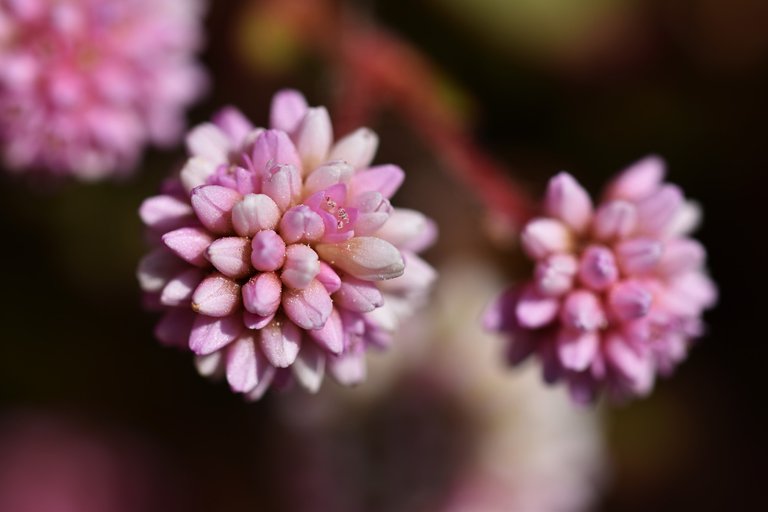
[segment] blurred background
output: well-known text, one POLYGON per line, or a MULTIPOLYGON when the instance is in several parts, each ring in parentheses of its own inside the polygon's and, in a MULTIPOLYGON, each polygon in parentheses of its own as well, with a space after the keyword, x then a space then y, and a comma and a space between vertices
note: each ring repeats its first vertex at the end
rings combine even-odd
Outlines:
POLYGON ((762 502, 766 443, 765 332, 755 324, 765 310, 765 246, 768 86, 768 2, 757 0, 424 0, 414 1, 234 0, 211 3, 206 20, 207 46, 201 58, 212 78, 209 96, 189 113, 189 123, 204 121, 223 104, 235 104, 257 123, 266 123, 270 96, 282 86, 302 89, 312 104, 327 104, 339 134, 364 123, 380 133, 378 161, 401 164, 408 176, 396 202, 430 214, 442 228, 440 242, 425 256, 444 276, 424 317, 407 327, 392 354, 372 356, 371 382, 351 391, 327 381, 318 397, 272 394, 254 405, 197 376, 189 355, 160 347, 151 334, 155 318, 142 311, 134 267, 145 250, 137 207, 184 158, 184 151, 148 151, 135 178, 119 183, 49 185, 4 173, 0 177, 3 283, 0 355, 0 512, 187 511, 555 511, 738 510, 762 502), (569 404, 562 389, 544 389, 533 367, 512 373, 501 366, 495 341, 473 326, 484 304, 508 281, 527 272, 521 256, 504 239, 554 172, 567 169, 594 192, 617 170, 650 152, 666 157, 670 178, 704 206, 704 224, 697 234, 709 251, 709 267, 722 292, 719 306, 706 316, 710 329, 672 379, 661 380, 652 396, 621 407, 584 411, 569 404), (514 194, 497 198, 476 177, 500 174, 512 180, 514 194))

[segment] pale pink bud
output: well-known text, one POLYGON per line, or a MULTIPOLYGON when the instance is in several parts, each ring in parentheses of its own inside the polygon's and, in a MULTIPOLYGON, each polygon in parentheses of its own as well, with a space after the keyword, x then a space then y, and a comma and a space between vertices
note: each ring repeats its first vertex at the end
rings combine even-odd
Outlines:
POLYGON ((664 252, 659 262, 658 270, 665 275, 669 276, 700 268, 703 264, 706 256, 705 250, 700 243, 691 239, 685 238, 673 240, 665 245, 664 252))
POLYGON ((571 329, 586 332, 598 330, 606 325, 607 320, 599 298, 594 293, 583 290, 575 290, 567 295, 563 303, 561 311, 561 321, 563 325, 571 329))
POLYGON ((142 258, 137 269, 137 276, 142 290, 146 292, 159 292, 168 282, 172 278, 184 269, 185 265, 172 253, 162 248, 157 248, 142 258))
POLYGON ((374 283, 357 279, 347 276, 342 281, 340 289, 333 296, 335 303, 348 310, 363 313, 369 312, 383 305, 384 300, 381 292, 374 283))
POLYGON ((261 230, 270 230, 275 228, 280 218, 280 210, 272 198, 265 194, 247 194, 240 202, 236 204, 232 210, 232 223, 235 230, 240 236, 251 237, 261 230))
POLYGON ((301 332, 293 323, 284 319, 275 319, 258 332, 260 333, 260 342, 263 353, 272 365, 278 368, 286 368, 293 364, 299 352, 301 345, 301 332))
POLYGON ((383 292, 402 296, 417 293, 422 293, 428 290, 437 277, 437 273, 435 269, 425 261, 414 253, 408 252, 402 252, 405 264, 405 268, 404 273, 400 276, 395 278, 382 281, 376 283, 377 287, 383 292))
POLYGON ((665 229, 665 235, 670 238, 675 237, 680 237, 688 235, 696 229, 701 222, 702 216, 701 207, 696 202, 688 200, 683 203, 665 229))
POLYGON ((327 291, 324 287, 318 280, 314 280, 305 289, 285 290, 282 297, 282 306, 288 318, 301 328, 306 330, 322 328, 330 315, 333 307, 332 301, 327 291))
POLYGON ((322 328, 308 331, 310 337, 321 346, 334 354, 338 354, 342 352, 345 344, 344 341, 345 335, 341 318, 337 310, 334 308, 322 328))
POLYGON ((166 345, 173 346, 184 349, 188 348, 191 329, 196 316, 190 309, 174 307, 167 310, 167 311, 155 327, 154 333, 160 342, 166 345))
POLYGON ((245 394, 247 400, 252 401, 258 400, 265 394, 277 373, 277 369, 266 361, 265 357, 264 371, 256 386, 245 394))
POLYGON ((259 330, 263 328, 267 325, 274 319, 275 315, 274 313, 269 315, 263 316, 252 313, 245 311, 243 314, 243 322, 246 328, 253 330, 259 330))
POLYGON ((340 183, 346 183, 353 176, 354 170, 347 162, 341 161, 332 161, 318 167, 309 174, 305 180, 303 192, 305 197, 308 197, 314 193, 340 183))
POLYGON ((247 311, 263 317, 267 317, 274 314, 277 310, 280 303, 282 292, 282 284, 276 273, 272 272, 264 272, 258 274, 250 279, 242 288, 242 297, 244 306, 247 311))
POLYGON ((246 332, 228 346, 226 357, 226 378, 233 391, 243 393, 250 391, 262 380, 267 372, 267 368, 271 366, 256 345, 256 336, 251 332, 246 332))
POLYGON ((285 211, 294 203, 299 199, 301 192, 301 180, 299 172, 295 166, 291 165, 277 165, 269 169, 265 175, 262 184, 262 192, 272 198, 281 211, 285 211))
POLYGON ((220 128, 213 124, 209 123, 204 123, 195 127, 187 136, 186 141, 187 149, 192 156, 198 156, 215 163, 224 163, 228 161, 229 152, 232 148, 229 140, 226 135, 220 128))
POLYGON ((622 321, 628 321, 640 318, 646 316, 650 310, 653 300, 653 295, 648 288, 638 282, 633 280, 619 282, 611 289, 608 298, 608 303, 613 313, 622 321))
POLYGON ((558 299, 544 296, 539 294, 531 287, 527 287, 522 293, 515 307, 515 313, 517 320, 522 326, 530 328, 537 328, 542 327, 550 323, 556 318, 560 303, 558 299))
POLYGON ((164 244, 180 257, 193 265, 200 267, 204 267, 208 266, 208 262, 205 257, 205 252, 213 240, 207 231, 199 228, 185 227, 166 233, 162 238, 164 244))
POLYGON ((146 199, 142 204, 139 210, 139 214, 143 223, 150 228, 167 231, 180 227, 192 217, 193 211, 189 203, 172 196, 166 195, 160 195, 146 199))
POLYGON ((185 191, 190 192, 197 187, 205 184, 207 180, 216 170, 217 164, 201 157, 193 157, 187 160, 180 173, 180 179, 185 191))
POLYGON ((282 238, 274 231, 270 230, 259 231, 253 238, 251 245, 252 250, 251 255, 251 261, 253 265, 257 270, 266 271, 272 271, 276 270, 282 266, 285 259, 286 245, 282 238))
POLYGON ((198 314, 194 321, 190 335, 189 342, 190 349, 198 355, 205 355, 210 354, 220 349, 235 340, 243 330, 243 324, 240 315, 235 314, 223 317, 215 317, 198 314))
POLYGON ((232 313, 240 303, 240 286, 236 283, 222 274, 214 273, 202 281, 195 290, 192 296, 192 310, 207 316, 220 317, 226 316, 232 313))
POLYGON ((194 364, 199 374, 206 377, 217 379, 221 378, 225 370, 224 365, 224 358, 221 350, 207 355, 196 355, 194 359, 194 364))
POLYGON ((376 237, 355 237, 348 241, 335 244, 319 244, 315 249, 322 259, 353 276, 364 280, 375 281, 389 279, 402 275, 404 268, 404 262, 400 251, 390 243, 376 237))
POLYGON ((286 133, 281 131, 271 130, 266 130, 260 134, 254 142, 251 156, 251 160, 253 168, 257 173, 263 173, 276 166, 292 166, 299 170, 302 164, 294 145, 286 133))
POLYGON ((647 238, 638 238, 621 242, 616 248, 616 254, 620 268, 628 275, 634 275, 648 273, 656 267, 662 255, 663 247, 659 241, 647 238))
POLYGON ((665 173, 665 163, 659 156, 649 156, 635 163, 626 169, 608 186, 607 193, 608 197, 614 199, 623 199, 632 202, 641 200, 655 192, 660 185, 665 173))
POLYGON ((308 343, 304 343, 292 367, 292 372, 298 383, 310 393, 316 393, 320 388, 325 372, 326 356, 317 348, 308 343))
POLYGON ((337 273, 333 269, 332 267, 323 261, 319 261, 320 269, 317 278, 323 285, 330 295, 334 293, 341 287, 341 280, 337 273))
POLYGON ((277 92, 274 96, 271 105, 270 118, 270 124, 271 128, 284 131, 290 133, 294 131, 304 117, 308 108, 307 102, 302 94, 295 90, 288 89, 277 92))
POLYGON ((605 341, 603 350, 607 361, 625 380, 631 390, 635 393, 641 395, 647 394, 653 388, 654 378, 654 372, 653 359, 639 352, 637 348, 630 345, 620 336, 613 334, 609 334, 605 341))
POLYGON ((312 209, 305 205, 299 205, 290 209, 285 213, 280 221, 279 231, 286 243, 294 243, 300 241, 315 241, 321 239, 325 231, 324 223, 322 217, 312 209))
POLYGON ((613 252, 606 247, 597 245, 591 245, 584 250, 579 263, 579 277, 582 283, 592 289, 598 291, 605 290, 617 280, 619 276, 619 270, 613 252))
POLYGON ((242 198, 239 192, 230 188, 216 185, 204 185, 194 189, 191 196, 191 204, 198 218, 202 224, 212 232, 218 234, 226 234, 232 231, 232 217, 231 213, 233 208, 242 198))
POLYGON ((436 234, 432 222, 420 212, 413 210, 401 208, 393 208, 386 223, 375 233, 375 236, 389 242, 399 248, 416 252, 432 242, 436 234))
POLYGON ((637 225, 637 211, 633 204, 626 201, 617 200, 606 203, 597 210, 594 221, 594 236, 602 240, 622 239, 630 235, 635 229, 637 225))
POLYGON ((358 216, 355 225, 355 235, 360 236, 368 235, 374 233, 386 223, 390 216, 392 211, 392 207, 389 201, 381 193, 374 191, 370 191, 358 195, 353 202, 352 206, 358 208, 358 216))
POLYGON ((360 128, 336 142, 331 151, 329 156, 329 160, 343 160, 347 162, 355 169, 362 169, 368 167, 372 160, 376 152, 378 145, 378 137, 374 132, 367 128, 360 128))
POLYGON ((578 262, 575 257, 569 254, 555 254, 541 261, 536 265, 535 278, 537 289, 541 294, 549 296, 558 296, 562 295, 571 289, 573 285, 574 278, 578 269, 578 262))
POLYGON ((209 247, 206 252, 206 257, 213 265, 218 270, 223 274, 233 279, 237 279, 247 276, 251 271, 250 263, 251 249, 251 241, 244 237, 226 237, 215 240, 209 247))
POLYGON ((333 141, 333 132, 330 118, 327 111, 324 107, 309 108, 295 133, 294 138, 298 152, 302 160, 304 172, 307 173, 312 170, 325 161, 327 155, 333 141))
POLYGON ((363 348, 358 346, 337 356, 328 358, 328 363, 332 374, 337 381, 345 385, 355 385, 360 383, 365 380, 367 372, 366 368, 365 355, 363 348))
POLYGON ((568 173, 562 172, 549 180, 545 201, 545 210, 548 215, 559 219, 578 232, 584 231, 592 218, 593 206, 589 195, 577 181, 568 173))
POLYGON ((353 175, 350 181, 350 190, 356 195, 364 192, 375 191, 380 193, 387 199, 391 198, 399 188, 404 181, 405 175, 404 171, 399 167, 395 165, 388 164, 374 167, 357 172, 353 175))
POLYGON ((320 271, 319 260, 317 253, 308 246, 301 244, 289 245, 286 250, 286 256, 281 275, 281 279, 284 284, 290 288, 299 289, 305 288, 313 281, 320 271))
POLYGON ((598 351, 600 340, 600 336, 598 333, 591 331, 586 332, 568 329, 561 329, 557 338, 557 351, 559 360, 565 368, 575 371, 583 371, 589 367, 598 351))
POLYGON ((568 252, 571 248, 573 244, 572 235, 569 229, 561 222, 555 219, 543 218, 538 218, 529 222, 524 229, 521 235, 521 239, 523 247, 527 254, 534 259, 541 259, 552 254, 560 252, 568 252))
POLYGON ((637 207, 638 217, 638 229, 645 233, 656 235, 663 234, 680 210, 684 202, 684 198, 680 189, 673 185, 665 185, 652 195, 639 202, 637 207))
POLYGON ((229 106, 223 108, 215 115, 213 120, 215 125, 221 129, 225 133, 227 137, 237 145, 241 144, 249 133, 253 131, 254 127, 250 121, 236 108, 229 106))
POLYGON ((168 282, 162 291, 160 298, 161 304, 168 306, 178 306, 190 300, 193 292, 203 278, 203 270, 196 268, 191 268, 176 276, 168 282))

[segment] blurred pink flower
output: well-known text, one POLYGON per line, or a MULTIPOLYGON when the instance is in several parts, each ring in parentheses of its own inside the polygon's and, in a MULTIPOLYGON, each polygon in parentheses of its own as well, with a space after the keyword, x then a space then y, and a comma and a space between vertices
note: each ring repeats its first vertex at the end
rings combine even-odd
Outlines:
POLYGON ((280 385, 293 378, 313 393, 320 387, 326 368, 342 383, 353 384, 365 379, 365 348, 369 345, 387 346, 400 318, 421 303, 436 272, 415 254, 431 244, 436 231, 432 222, 416 211, 392 207, 389 200, 403 182, 404 172, 395 165, 369 166, 378 145, 378 136, 364 127, 334 142, 330 118, 324 107, 309 108, 303 96, 296 91, 282 91, 272 100, 271 129, 254 128, 236 109, 224 109, 213 122, 199 125, 188 134, 187 143, 191 156, 177 178, 168 183, 162 194, 145 200, 139 213, 156 248, 141 261, 138 276, 149 303, 166 312, 155 331, 162 343, 190 347, 198 356, 198 370, 205 375, 225 374, 232 389, 257 400, 274 381, 280 385))
POLYGON ((701 312, 714 305, 718 291, 704 271, 705 249, 687 235, 697 226, 700 214, 697 207, 686 200, 678 186, 663 183, 664 163, 657 157, 648 157, 625 170, 607 188, 602 202, 595 209, 587 192, 567 172, 550 179, 544 206, 546 216, 530 220, 521 234, 523 249, 535 262, 534 278, 524 284, 514 285, 501 295, 486 313, 487 327, 510 335, 509 360, 516 365, 533 353, 540 359, 546 382, 566 381, 574 402, 590 403, 603 388, 615 400, 647 395, 652 389, 656 374, 669 374, 685 357, 693 339, 702 333, 701 312))
POLYGON ((184 109, 201 95, 206 83, 204 71, 194 60, 194 52, 201 46, 203 3, 197 0, 0 0, 0 140, 6 166, 19 172, 32 170, 93 180, 112 175, 125 175, 132 171, 146 143, 169 145, 177 142, 184 128, 184 109))

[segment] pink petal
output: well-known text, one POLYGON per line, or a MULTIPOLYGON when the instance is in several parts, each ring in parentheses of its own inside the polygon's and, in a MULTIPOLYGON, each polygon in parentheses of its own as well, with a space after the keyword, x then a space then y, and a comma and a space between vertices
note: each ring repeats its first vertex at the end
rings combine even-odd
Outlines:
POLYGON ((246 311, 243 314, 243 322, 246 328, 252 330, 260 330, 267 326, 268 324, 272 322, 275 316, 275 312, 269 315, 263 316, 246 311))
POLYGON ((186 192, 190 192, 197 187, 205 184, 210 176, 214 174, 217 168, 217 164, 201 157, 191 157, 186 162, 180 173, 180 179, 186 192))
POLYGON ((610 291, 608 298, 608 303, 613 313, 622 321, 628 321, 644 317, 649 313, 653 300, 653 295, 650 290, 639 282, 632 280, 617 283, 610 291))
POLYGON ((206 230, 199 228, 185 227, 167 233, 161 238, 165 245, 177 255, 191 264, 200 267, 207 267, 209 264, 205 256, 205 252, 213 240, 206 230))
POLYGON ((388 221, 376 232, 375 236, 389 242, 399 248, 416 252, 420 251, 433 243, 436 233, 436 229, 431 220, 418 211, 401 208, 393 208, 390 214, 388 221))
POLYGON ((244 393, 253 390, 265 376, 271 373, 273 368, 265 357, 257 347, 254 333, 245 333, 232 343, 228 348, 226 356, 226 377, 233 391, 244 393))
POLYGON ((437 271, 428 263, 417 255, 405 250, 402 254, 405 264, 405 268, 404 272, 401 276, 387 280, 375 283, 382 292, 387 293, 400 295, 419 294, 427 292, 437 277, 437 271))
POLYGON ((296 90, 286 89, 280 91, 274 95, 271 106, 270 117, 270 124, 271 128, 284 131, 289 133, 293 132, 304 117, 308 108, 307 102, 302 94, 296 90))
POLYGON ((640 160, 623 171, 607 188, 607 196, 612 199, 622 199, 633 202, 641 200, 655 192, 658 188, 664 177, 665 171, 665 163, 660 157, 653 155, 640 160))
POLYGON ((194 291, 204 277, 204 272, 200 269, 196 268, 192 268, 186 270, 169 281, 167 285, 163 288, 160 298, 160 302, 166 306, 171 306, 188 305, 194 291))
POLYGON ((550 179, 545 200, 545 210, 548 215, 559 219, 578 232, 583 232, 591 221, 593 210, 592 202, 588 194, 584 189, 570 174, 563 172, 550 179))
POLYGON ((298 290, 285 290, 282 296, 282 305, 286 315, 299 327, 306 330, 317 329, 322 328, 330 316, 333 306, 330 296, 322 284, 318 281, 314 279, 306 288, 298 290))
POLYGON ((275 232, 271 230, 259 231, 253 238, 251 245, 252 249, 251 258, 252 265, 258 270, 265 271, 273 271, 278 269, 282 266, 285 259, 286 245, 282 238, 275 232))
POLYGON ((645 394, 649 392, 653 386, 654 378, 654 366, 651 358, 640 353, 635 349, 629 346, 626 341, 616 335, 611 335, 605 340, 604 350, 607 361, 612 368, 618 371, 632 391, 638 394, 645 394))
POLYGON ((325 371, 326 356, 321 350, 309 343, 304 343, 292 367, 292 371, 295 378, 302 387, 311 393, 316 393, 321 386, 325 371))
POLYGON ((621 242, 616 248, 616 254, 619 265, 623 272, 629 275, 641 275, 649 272, 655 269, 662 255, 663 247, 659 241, 648 238, 638 238, 621 242))
POLYGON ((214 241, 208 248, 206 252, 206 257, 213 265, 218 270, 223 274, 234 279, 239 279, 248 275, 251 271, 250 258, 251 260, 251 244, 247 237, 225 237, 214 241))
POLYGON ((673 240, 666 244, 657 269, 666 276, 670 276, 701 268, 705 262, 706 252, 703 246, 698 242, 691 239, 686 238, 673 240))
POLYGON ((569 254, 555 254, 539 262, 536 267, 535 274, 535 282, 538 290, 541 294, 554 297, 562 295, 571 290, 578 267, 578 262, 575 257, 569 254))
POLYGON ((278 368, 285 368, 294 363, 301 347, 301 334, 299 329, 295 325, 288 321, 276 319, 259 331, 260 337, 261 348, 268 361, 274 366, 278 368))
POLYGON ((684 203, 684 197, 681 190, 677 187, 673 185, 665 185, 652 195, 644 199, 637 204, 638 220, 638 229, 643 232, 654 235, 662 234, 670 225, 680 211, 684 203))
POLYGON ((215 273, 204 279, 195 290, 192 296, 192 310, 198 313, 213 317, 222 317, 230 315, 236 309, 240 302, 240 286, 235 282, 221 274, 215 273))
POLYGON ((204 226, 214 233, 219 234, 225 234, 229 233, 233 230, 232 221, 232 209, 242 198, 241 194, 235 190, 226 187, 215 185, 204 185, 194 189, 191 196, 191 202, 195 213, 204 226))
POLYGON ((344 385, 355 385, 364 381, 366 377, 366 370, 365 351, 360 347, 349 351, 337 356, 328 358, 329 369, 334 378, 340 383, 344 385))
POLYGON ((378 147, 378 137, 374 132, 367 128, 360 128, 339 140, 331 150, 328 160, 342 160, 347 162, 355 169, 362 169, 368 167, 372 160, 378 147))
POLYGON ((321 239, 324 233, 324 222, 320 215, 306 205, 298 205, 288 210, 283 216, 280 222, 280 234, 287 243, 295 243, 301 241, 315 241, 321 239))
POLYGON ((309 336, 321 346, 334 354, 338 354, 343 351, 345 344, 345 335, 341 318, 337 310, 334 308, 329 317, 322 328, 308 331, 309 336))
POLYGON ((260 134, 253 144, 252 156, 252 167, 255 172, 262 175, 271 169, 277 166, 291 166, 297 169, 302 169, 301 161, 293 143, 285 132, 273 130, 266 130, 260 134))
POLYGON ((619 276, 619 270, 613 252, 605 246, 591 245, 586 248, 582 254, 579 264, 579 277, 582 283, 593 290, 597 291, 601 291, 606 289, 616 282, 619 276))
POLYGON ((354 195, 372 191, 379 192, 384 197, 388 199, 394 195, 404 181, 405 175, 404 171, 398 166, 388 164, 374 167, 357 172, 353 175, 350 181, 350 189, 354 195))
POLYGON ((282 293, 282 284, 277 275, 273 272, 264 272, 258 274, 250 279, 242 288, 242 296, 245 309, 250 312, 264 317, 275 314, 279 306, 282 293))
POLYGON ((348 241, 335 244, 319 244, 315 249, 322 259, 353 276, 365 280, 381 280, 390 279, 402 275, 404 268, 404 262, 400 251, 390 243, 375 237, 355 237, 348 241))
POLYGON ((561 309, 561 321, 563 325, 573 330, 585 332, 594 331, 602 328, 607 325, 607 320, 599 297, 595 294, 588 291, 579 289, 571 292, 566 296, 561 309))
POLYGON ((187 136, 186 141, 187 148, 191 156, 198 156, 217 164, 227 162, 232 145, 224 132, 218 127, 210 123, 204 123, 193 128, 187 136))
POLYGON ((565 368, 575 371, 582 371, 587 369, 591 364, 594 357, 598 350, 600 339, 600 335, 595 332, 585 332, 575 331, 568 329, 562 329, 559 334, 557 340, 557 349, 559 360, 565 368))
POLYGON ((325 161, 333 140, 333 132, 330 118, 327 111, 324 107, 309 108, 295 133, 294 138, 298 152, 301 157, 305 174, 312 170, 325 161))
POLYGON ((243 330, 243 325, 241 316, 236 314, 223 317, 214 317, 198 314, 194 320, 189 340, 189 346, 192 351, 200 355, 205 355, 210 354, 218 350, 232 342, 240 335, 243 330))
POLYGON ((530 257, 534 259, 541 259, 555 253, 564 252, 568 252, 572 249, 573 243, 573 239, 571 231, 561 222, 557 220, 546 218, 539 218, 531 221, 526 225, 521 235, 521 239, 523 248, 530 257))
POLYGON ((358 209, 358 215, 354 228, 356 236, 362 236, 374 234, 378 230, 387 222, 393 210, 391 205, 387 199, 382 196, 379 192, 371 191, 356 196, 352 206, 358 209))
POLYGON ((516 316, 520 325, 530 328, 537 328, 545 326, 555 319, 560 305, 559 300, 551 297, 547 297, 540 295, 531 287, 527 287, 522 293, 516 305, 516 316))
POLYGON ((251 237, 261 230, 270 230, 276 227, 280 218, 281 213, 277 205, 272 198, 265 194, 248 194, 232 208, 232 223, 235 230, 240 236, 251 237))
POLYGON ((189 308, 183 307, 178 308, 172 308, 167 311, 155 327, 154 332, 157 339, 163 344, 180 348, 184 348, 188 347, 192 326, 196 316, 189 308))
POLYGON ((240 145, 246 137, 254 128, 252 124, 240 111, 233 107, 229 106, 220 110, 214 117, 213 121, 226 135, 231 142, 236 146, 240 145))
POLYGON ((287 246, 285 260, 281 277, 282 282, 290 288, 297 289, 301 289, 305 288, 313 281, 320 271, 319 260, 317 253, 308 246, 301 244, 287 246))
POLYGON ((596 213, 594 223, 594 235, 599 239, 608 241, 609 240, 626 238, 634 231, 637 225, 637 214, 636 207, 631 203, 625 201, 618 200, 611 201, 601 206, 596 213))
POLYGON ((262 191, 273 199, 276 204, 281 211, 285 211, 297 201, 301 195, 301 180, 298 168, 292 165, 276 165, 268 170, 264 176, 262 184, 262 191))
POLYGON ((349 310, 362 313, 369 312, 383 305, 384 301, 382 294, 375 284, 348 276, 342 280, 340 289, 333 296, 334 302, 338 305, 349 310))
POLYGON ((341 287, 341 280, 337 273, 333 270, 331 266, 320 260, 320 270, 316 278, 321 282, 330 295, 334 293, 341 287))
POLYGON ((354 170, 348 163, 341 161, 332 161, 318 167, 309 174, 305 181, 303 190, 305 198, 319 191, 324 190, 334 185, 347 182, 353 174, 354 170))
POLYGON ((159 247, 154 250, 143 257, 140 262, 137 271, 137 276, 141 289, 146 292, 158 292, 162 290, 170 280, 185 268, 186 264, 165 248, 159 247))
POLYGON ((188 203, 170 195, 160 195, 146 199, 142 204, 139 210, 139 214, 144 224, 151 228, 166 232, 183 226, 193 220, 193 211, 191 207, 188 203))

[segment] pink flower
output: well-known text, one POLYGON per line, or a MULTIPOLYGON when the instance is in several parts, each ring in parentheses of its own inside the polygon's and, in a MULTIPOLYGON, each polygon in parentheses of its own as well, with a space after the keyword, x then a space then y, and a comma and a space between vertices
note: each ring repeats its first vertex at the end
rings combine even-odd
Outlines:
POLYGON ((211 122, 196 127, 186 136, 190 157, 177 179, 170 180, 162 194, 145 200, 139 213, 156 248, 142 260, 137 274, 149 305, 166 312, 155 331, 162 343, 189 346, 197 356, 199 371, 206 376, 225 375, 232 389, 257 400, 273 382, 282 385, 293 378, 313 393, 319 388, 326 369, 340 382, 351 385, 365 379, 365 349, 370 345, 387 346, 400 318, 422 302, 436 272, 416 254, 433 242, 435 231, 433 223, 417 211, 393 208, 389 200, 403 182, 404 172, 395 165, 370 166, 379 140, 374 133, 364 127, 334 142, 330 119, 324 107, 309 108, 299 92, 282 90, 272 101, 271 129, 254 128, 236 109, 225 109, 211 122))
POLYGON ((201 45, 203 4, 197 0, 0 0, 0 143, 6 165, 16 171, 32 170, 93 180, 112 175, 125 175, 132 171, 146 143, 169 145, 178 141, 184 127, 184 109, 202 93, 206 82, 203 70, 193 59, 193 53, 201 45))
POLYGON ((608 186, 601 204, 595 209, 587 192, 567 172, 550 179, 544 206, 545 216, 531 220, 523 229, 521 237, 523 249, 535 262, 534 278, 521 285, 512 286, 499 297, 486 314, 486 326, 510 336, 509 359, 516 365, 533 353, 541 360, 545 380, 550 383, 562 379, 567 383, 572 399, 580 403, 590 403, 603 388, 615 400, 650 394, 657 373, 668 374, 684 359, 692 342, 703 330, 701 314, 715 304, 717 289, 704 271, 705 249, 688 235, 698 223, 699 211, 693 203, 686 201, 679 187, 663 182, 664 164, 658 157, 648 157, 627 169, 608 186))

